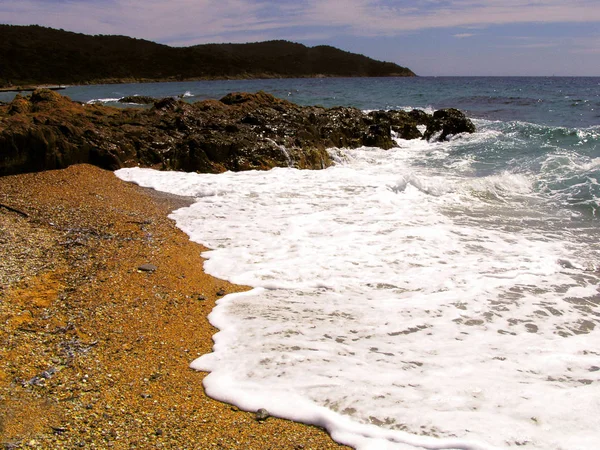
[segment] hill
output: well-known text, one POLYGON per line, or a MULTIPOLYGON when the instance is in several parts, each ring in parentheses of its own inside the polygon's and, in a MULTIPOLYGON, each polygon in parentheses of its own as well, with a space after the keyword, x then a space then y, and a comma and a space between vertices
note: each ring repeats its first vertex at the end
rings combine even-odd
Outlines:
POLYGON ((330 76, 343 77, 416 76, 410 69, 388 62, 383 62, 328 46, 307 47, 301 44, 281 40, 244 44, 210 44, 187 47, 172 47, 140 39, 123 36, 101 35, 93 36, 38 26, 0 25, 0 86, 35 84, 80 84, 104 82, 135 81, 246 78, 280 78, 330 76))

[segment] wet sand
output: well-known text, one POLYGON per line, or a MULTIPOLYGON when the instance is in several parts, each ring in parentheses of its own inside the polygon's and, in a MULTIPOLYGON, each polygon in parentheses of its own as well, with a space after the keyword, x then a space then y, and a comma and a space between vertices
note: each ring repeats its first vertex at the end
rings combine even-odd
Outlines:
POLYGON ((188 364, 199 355, 211 352, 214 329, 205 318, 221 295, 246 289, 206 275, 202 270, 201 246, 190 242, 167 216, 169 212, 190 202, 185 198, 166 195, 121 181, 111 173, 88 165, 76 165, 68 169, 0 178, 0 383, 0 446, 7 448, 61 448, 294 449, 340 449, 322 429, 273 418, 259 423, 253 414, 210 399, 203 393, 202 380, 205 374, 191 370, 188 364), (148 272, 137 269, 144 264, 153 264, 157 270, 148 272))

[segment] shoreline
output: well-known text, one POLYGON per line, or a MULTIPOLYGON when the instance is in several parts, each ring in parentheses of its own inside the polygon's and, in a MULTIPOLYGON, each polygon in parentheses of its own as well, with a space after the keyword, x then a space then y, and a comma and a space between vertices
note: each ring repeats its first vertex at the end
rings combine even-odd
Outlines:
POLYGON ((253 414, 206 397, 201 382, 206 374, 188 368, 193 359, 212 350, 212 336, 217 330, 208 323, 207 316, 222 293, 239 292, 248 289, 204 274, 200 253, 206 249, 190 240, 166 215, 190 202, 188 198, 168 195, 119 180, 113 173, 88 165, 74 165, 67 169, 0 177, 0 300, 0 319, 2 323, 0 354, 0 444, 7 448, 151 448, 304 449, 335 449, 348 448, 334 443, 323 429, 271 417, 260 423, 253 414), (157 270, 148 272, 137 269, 144 264, 154 264, 157 270))
POLYGON ((0 87, 0 92, 29 92, 38 89, 63 90, 70 87, 102 85, 125 84, 173 83, 183 82, 208 81, 270 80, 281 79, 316 79, 339 78, 415 78, 419 77, 418 75, 410 76, 396 74, 375 76, 349 75, 343 76, 324 74, 286 76, 273 74, 257 74, 249 75, 244 74, 237 76, 227 76, 219 77, 215 76, 182 78, 158 78, 154 79, 140 78, 111 78, 85 81, 87 82, 62 84, 63 83, 47 84, 32 84, 26 83, 19 85, 4 86, 0 87))
POLYGON ((13 92, 17 93, 24 92, 32 92, 38 89, 46 89, 54 91, 63 90, 70 86, 64 85, 24 85, 21 86, 0 87, 0 93, 6 92, 10 93, 13 92))

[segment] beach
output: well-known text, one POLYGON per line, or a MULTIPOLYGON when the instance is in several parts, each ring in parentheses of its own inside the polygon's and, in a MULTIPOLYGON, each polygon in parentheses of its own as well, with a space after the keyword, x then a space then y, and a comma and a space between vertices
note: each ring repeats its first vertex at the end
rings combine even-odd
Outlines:
MULTIPOLYGON (((0 448, 330 448, 336 445, 321 429, 272 419, 258 421, 255 412, 264 407, 273 415, 326 428, 334 440, 354 448, 462 448, 595 449, 597 445, 600 270, 599 228, 600 172, 597 78, 430 78, 411 79, 255 80, 251 81, 69 87, 64 93, 82 104, 68 104, 68 120, 90 118, 74 131, 57 111, 54 93, 16 102, 13 114, 2 119, 6 164, 22 168, 22 149, 30 149, 29 162, 47 164, 46 171, 0 178, 0 448), (332 163, 322 170, 297 170, 288 144, 296 145, 295 135, 276 121, 290 117, 271 107, 262 126, 244 112, 204 134, 196 125, 214 122, 210 109, 194 124, 187 113, 209 98, 220 98, 232 89, 247 92, 270 92, 301 105, 352 105, 375 118, 390 107, 432 114, 452 106, 466 112, 477 131, 447 136, 446 140, 405 139, 389 132, 396 146, 366 142, 355 148, 323 143, 332 163), (286 139, 264 146, 284 164, 269 170, 200 170, 168 165, 179 158, 232 137, 236 129, 259 139, 264 126, 286 139), (109 105, 115 99, 137 94, 158 98, 183 96, 196 106, 176 102, 182 114, 157 111, 153 122, 114 122, 115 110, 88 103, 109 105), (115 173, 81 165, 52 171, 69 150, 75 156, 128 149, 139 158, 142 147, 149 150, 147 162, 115 158, 115 173), (159 150, 165 165, 149 157, 159 150)), ((251 145, 240 139, 238 163, 262 146, 251 145)), ((314 136, 329 136, 325 120, 314 136)), ((138 114, 124 109, 123 118, 138 114)))
POLYGON ((189 199, 160 193, 118 180, 111 172, 87 165, 76 165, 63 170, 0 177, 0 341, 0 444, 5 448, 136 448, 319 449, 346 448, 334 443, 324 430, 271 417, 258 421, 254 412, 244 412, 235 407, 211 399, 204 394, 202 380, 206 374, 189 369, 190 361, 212 350, 212 336, 217 330, 206 320, 216 301, 225 294, 246 290, 203 273, 202 247, 190 241, 167 216, 173 210, 191 203, 189 199))

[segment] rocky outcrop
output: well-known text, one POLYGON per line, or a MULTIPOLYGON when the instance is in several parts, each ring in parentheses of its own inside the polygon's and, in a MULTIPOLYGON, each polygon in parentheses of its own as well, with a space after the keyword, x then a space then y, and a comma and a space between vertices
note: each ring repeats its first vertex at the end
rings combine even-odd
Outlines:
POLYGON ((435 111, 432 117, 427 124, 427 128, 424 134, 425 139, 430 140, 434 137, 438 140, 446 140, 450 137, 462 133, 471 133, 475 132, 475 126, 461 111, 452 108, 435 111))
POLYGON ((133 95, 134 96, 129 96, 123 97, 118 100, 118 102, 128 104, 126 103, 134 104, 138 104, 142 105, 143 104, 148 105, 153 104, 156 100, 155 98, 147 96, 133 95))
POLYGON ((418 125, 426 126, 425 137, 438 136, 443 139, 452 134, 475 131, 473 125, 460 111, 438 112, 432 116, 420 111, 376 111, 366 114, 355 108, 302 107, 262 92, 254 94, 230 93, 219 101, 209 100, 192 104, 170 98, 157 100, 147 109, 122 109, 96 105, 83 105, 49 90, 37 90, 28 97, 17 96, 10 104, 0 106, 0 175, 63 168, 75 163, 89 163, 111 170, 123 167, 140 166, 158 169, 209 172, 235 171, 289 166, 304 169, 321 169, 333 164, 327 149, 333 147, 348 148, 375 146, 387 149, 397 146, 393 135, 406 139, 423 138, 418 125))

